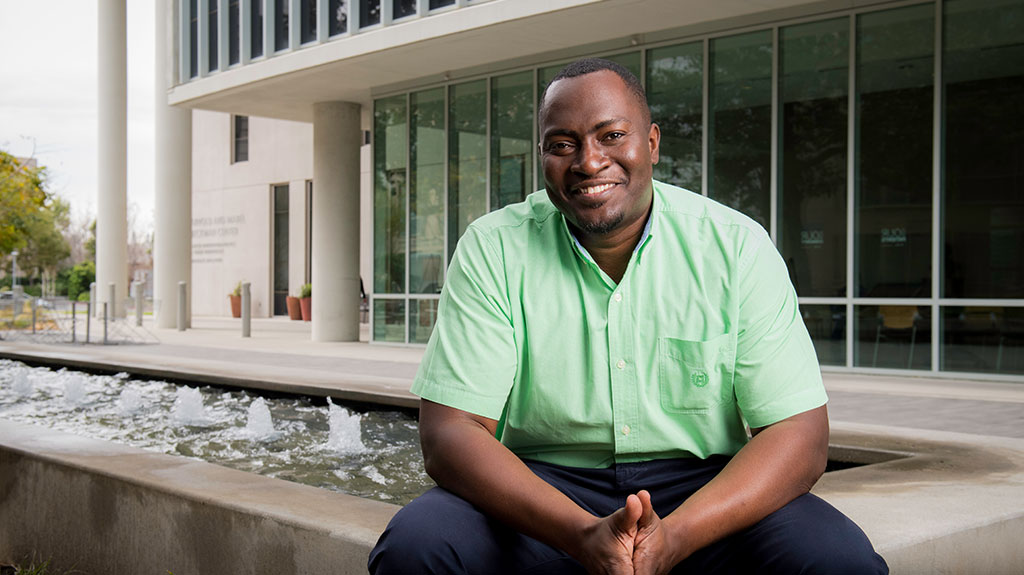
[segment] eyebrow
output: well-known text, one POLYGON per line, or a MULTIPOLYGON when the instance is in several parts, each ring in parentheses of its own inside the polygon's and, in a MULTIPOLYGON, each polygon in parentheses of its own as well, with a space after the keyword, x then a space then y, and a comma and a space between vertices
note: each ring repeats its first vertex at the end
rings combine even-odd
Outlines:
MULTIPOLYGON (((567 136, 576 138, 579 134, 574 130, 558 128, 554 128, 545 132, 542 137, 545 139, 558 136, 567 136)), ((598 131, 612 124, 623 122, 632 125, 632 122, 628 119, 624 117, 615 117, 599 122, 591 128, 591 131, 598 131)))

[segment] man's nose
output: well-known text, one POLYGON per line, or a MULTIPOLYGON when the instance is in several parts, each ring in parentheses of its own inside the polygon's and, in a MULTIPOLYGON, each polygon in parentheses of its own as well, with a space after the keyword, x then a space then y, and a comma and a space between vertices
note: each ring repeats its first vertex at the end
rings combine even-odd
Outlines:
POLYGON ((594 142, 584 142, 580 146, 572 168, 574 172, 590 176, 596 174, 605 168, 609 163, 609 159, 603 147, 594 142))

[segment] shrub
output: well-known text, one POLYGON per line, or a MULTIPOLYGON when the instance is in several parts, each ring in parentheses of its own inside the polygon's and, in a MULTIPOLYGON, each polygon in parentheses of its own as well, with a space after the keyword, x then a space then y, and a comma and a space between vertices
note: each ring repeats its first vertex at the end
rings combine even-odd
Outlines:
POLYGON ((72 300, 87 301, 88 295, 86 300, 80 300, 80 294, 84 292, 88 294, 90 284, 95 281, 95 264, 91 261, 87 261, 74 266, 69 273, 67 282, 68 298, 72 300))
POLYGON ((311 293, 312 287, 310 283, 307 283, 302 285, 300 289, 300 293, 299 297, 302 299, 311 297, 311 293))

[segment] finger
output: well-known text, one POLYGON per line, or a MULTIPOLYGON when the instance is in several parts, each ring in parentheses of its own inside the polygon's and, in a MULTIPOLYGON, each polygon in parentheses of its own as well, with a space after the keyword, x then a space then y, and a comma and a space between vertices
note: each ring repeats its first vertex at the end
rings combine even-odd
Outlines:
POLYGON ((642 490, 637 493, 637 497, 641 504, 642 513, 638 519, 638 526, 642 528, 650 525, 657 521, 658 517, 652 506, 651 497, 648 491, 642 490))

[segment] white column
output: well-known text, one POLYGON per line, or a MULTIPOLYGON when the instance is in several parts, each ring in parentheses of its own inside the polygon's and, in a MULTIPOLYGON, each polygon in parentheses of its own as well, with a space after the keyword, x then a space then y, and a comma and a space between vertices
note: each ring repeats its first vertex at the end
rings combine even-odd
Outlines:
POLYGON ((359 341, 359 281, 360 179, 361 109, 359 104, 346 102, 314 103, 314 171, 312 209, 312 337, 314 341, 359 341))
POLYGON ((126 221, 127 163, 127 72, 126 49, 126 0, 98 0, 98 207, 96 233, 96 281, 101 286, 115 284, 117 302, 109 302, 112 317, 124 317, 124 307, 121 301, 127 295, 127 225, 126 221))
MULTIPOLYGON (((178 282, 185 281, 190 291, 193 287, 191 277, 191 174, 192 113, 190 109, 173 107, 167 104, 167 89, 175 83, 175 19, 172 0, 157 0, 155 12, 155 195, 154 278, 154 308, 156 312, 156 326, 160 328, 176 328, 178 315, 178 282)), ((185 326, 190 327, 191 313, 189 297, 185 312, 185 326)))

